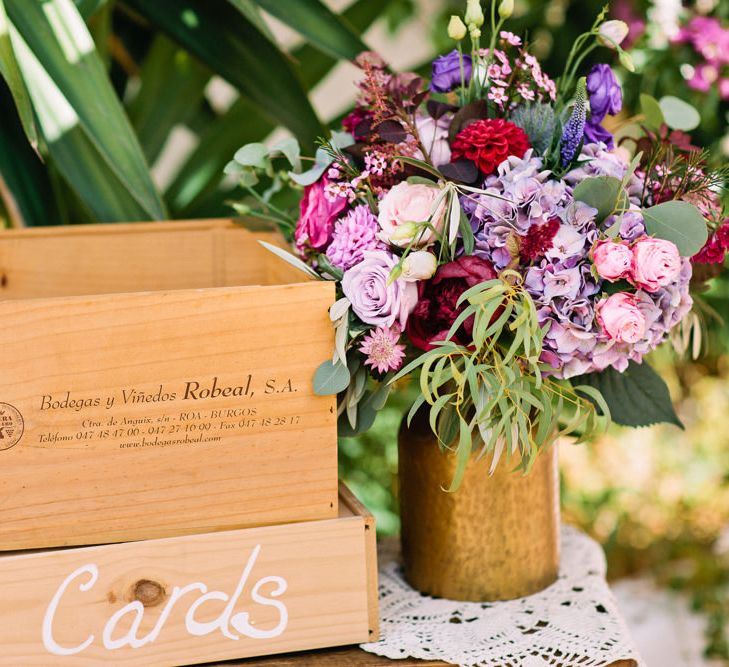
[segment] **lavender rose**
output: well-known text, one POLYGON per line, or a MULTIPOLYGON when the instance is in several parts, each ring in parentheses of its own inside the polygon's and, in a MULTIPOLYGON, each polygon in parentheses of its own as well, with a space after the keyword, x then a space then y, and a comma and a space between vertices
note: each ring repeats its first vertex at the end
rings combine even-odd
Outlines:
MULTIPOLYGON (((438 92, 442 93, 449 92, 461 84, 461 77, 459 55, 456 49, 447 54, 439 57, 434 60, 432 66, 432 77, 430 87, 433 92, 438 92)), ((464 54, 463 59, 463 63, 465 84, 468 85, 470 81, 472 72, 472 61, 470 56, 464 54)))
POLYGON ((392 327, 396 322, 404 329, 410 313, 416 305, 418 298, 418 290, 415 283, 407 282, 401 278, 389 283, 390 272, 398 264, 398 258, 384 250, 364 251, 362 261, 344 273, 342 281, 342 290, 351 303, 354 312, 365 323, 380 327, 392 327))
POLYGON ((325 189, 329 181, 325 176, 318 181, 306 187, 300 205, 300 215, 295 232, 296 245, 299 250, 303 250, 308 246, 318 250, 323 248, 331 241, 335 220, 347 205, 347 199, 338 197, 331 201, 326 197, 325 189))

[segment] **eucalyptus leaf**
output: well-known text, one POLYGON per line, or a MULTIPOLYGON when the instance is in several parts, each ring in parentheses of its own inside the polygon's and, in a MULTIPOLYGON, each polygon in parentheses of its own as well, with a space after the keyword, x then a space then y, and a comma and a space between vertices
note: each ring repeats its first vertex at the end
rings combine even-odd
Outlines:
POLYGON ((301 186, 307 186, 311 185, 320 179, 331 164, 333 163, 334 159, 330 152, 321 147, 316 150, 314 165, 308 170, 301 173, 289 172, 290 179, 301 186))
POLYGON ((268 164, 268 154, 269 150, 265 144, 256 142, 248 144, 240 148, 234 155, 234 161, 243 166, 248 166, 262 168, 266 168, 268 164))
POLYGON ((598 210, 597 218, 599 223, 603 221, 616 209, 621 191, 621 181, 615 177, 607 176, 598 176, 583 179, 574 189, 573 195, 574 199, 582 202, 598 210))
POLYGON ((658 101, 652 96, 641 92, 640 97, 640 105, 641 111, 644 117, 644 123, 650 130, 658 131, 665 121, 662 109, 658 101))
POLYGON ((344 365, 340 363, 334 363, 330 360, 326 360, 317 369, 315 373, 313 383, 314 393, 322 396, 335 395, 347 389, 351 378, 349 369, 344 365))
POLYGON ((690 257, 698 253, 708 239, 708 232, 705 220, 697 208, 688 202, 678 201, 668 201, 649 208, 642 211, 647 232, 652 236, 673 242, 677 247, 681 256, 690 257))
POLYGON ((688 132, 698 127, 701 121, 701 117, 699 113, 693 106, 677 97, 673 96, 663 96, 659 103, 662 112, 666 123, 670 128, 688 132))
POLYGON ((290 164, 293 170, 297 172, 301 170, 301 152, 299 143, 294 137, 288 137, 278 142, 271 147, 269 155, 280 153, 286 157, 290 164))

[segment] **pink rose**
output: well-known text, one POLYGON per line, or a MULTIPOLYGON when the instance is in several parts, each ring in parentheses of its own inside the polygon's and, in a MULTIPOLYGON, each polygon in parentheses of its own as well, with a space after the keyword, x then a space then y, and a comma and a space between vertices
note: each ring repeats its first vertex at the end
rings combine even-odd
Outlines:
POLYGON ((619 343, 636 343, 644 338, 646 326, 646 321, 642 311, 638 308, 636 297, 628 293, 620 292, 599 301, 596 306, 597 320, 607 336, 619 343))
POLYGON ((394 186, 380 201, 378 222, 381 228, 380 237, 383 241, 399 247, 407 247, 412 242, 414 246, 424 246, 434 241, 436 237, 436 231, 440 232, 443 226, 446 206, 445 197, 436 208, 435 204, 442 191, 440 187, 421 184, 411 184, 404 181, 394 186))
POLYGON ((652 293, 663 287, 672 283, 677 279, 681 270, 681 258, 675 244, 667 240, 645 237, 634 243, 632 250, 633 257, 631 271, 631 282, 638 287, 652 293))
POLYGON ((305 187, 303 197, 300 203, 300 215, 295 232, 296 247, 302 250, 309 246, 318 250, 322 249, 331 242, 335 220, 347 205, 347 198, 337 197, 330 201, 325 194, 325 189, 329 182, 326 175, 319 180, 311 185, 305 187))
POLYGON ((595 267, 599 276, 611 282, 614 282, 620 279, 627 278, 631 275, 631 267, 633 256, 630 248, 627 243, 608 240, 602 240, 597 242, 593 250, 592 257, 595 267))

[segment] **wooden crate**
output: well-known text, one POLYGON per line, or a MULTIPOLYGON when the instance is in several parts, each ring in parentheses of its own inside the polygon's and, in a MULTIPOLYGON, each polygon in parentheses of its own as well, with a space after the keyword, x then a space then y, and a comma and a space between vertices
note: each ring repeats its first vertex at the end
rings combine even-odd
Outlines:
POLYGON ((0 550, 127 541, 268 524, 336 517, 337 481, 335 399, 313 395, 312 380, 316 367, 331 355, 334 339, 327 311, 335 296, 333 283, 313 281, 259 245, 257 239, 277 240, 266 234, 255 235, 228 221, 83 226, 0 232, 0 532, 0 550))
POLYGON ((374 520, 345 488, 341 489, 338 518, 334 519, 103 546, 0 556, 0 665, 94 665, 114 663, 129 665, 180 665, 365 642, 377 638, 377 577, 374 520))

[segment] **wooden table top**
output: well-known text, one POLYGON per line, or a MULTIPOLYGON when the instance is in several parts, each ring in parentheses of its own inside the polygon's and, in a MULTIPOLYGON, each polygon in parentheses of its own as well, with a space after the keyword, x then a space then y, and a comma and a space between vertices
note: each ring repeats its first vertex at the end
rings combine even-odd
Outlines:
MULTIPOLYGON (((356 647, 337 648, 280 655, 262 658, 255 658, 217 663, 221 667, 239 665, 243 667, 446 667, 448 663, 437 661, 426 661, 413 659, 391 660, 368 653, 356 647)), ((609 665, 609 667, 637 667, 634 660, 622 660, 609 665)))

